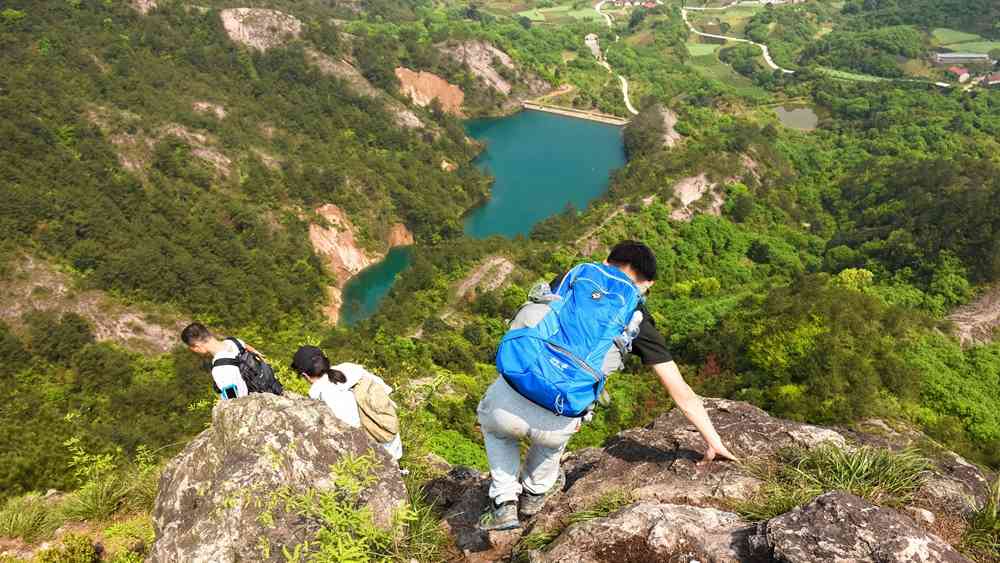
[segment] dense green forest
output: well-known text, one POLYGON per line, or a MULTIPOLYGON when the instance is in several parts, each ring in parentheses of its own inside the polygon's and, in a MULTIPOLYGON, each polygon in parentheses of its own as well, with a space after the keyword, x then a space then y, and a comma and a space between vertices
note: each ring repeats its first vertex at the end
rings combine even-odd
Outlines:
MULTIPOLYGON (((941 89, 922 82, 848 80, 829 74, 824 68, 889 78, 908 76, 899 60, 927 58, 933 28, 946 27, 1000 41, 996 4, 987 0, 824 2, 760 9, 731 30, 770 45, 777 62, 798 69, 793 76, 770 71, 751 45, 700 43, 687 32, 677 2, 617 19, 610 29, 598 18, 543 24, 512 14, 505 3, 257 1, 303 20, 302 38, 262 53, 230 42, 217 10, 239 4, 218 0, 197 8, 169 0, 143 15, 124 2, 97 0, 0 0, 0 231, 0 284, 16 275, 10 265, 27 253, 69 271, 79 288, 99 289, 137 308, 152 303, 242 337, 267 353, 290 389, 306 390, 283 366, 301 342, 320 344, 336 361, 357 361, 379 373, 406 395, 404 464, 418 471, 427 452, 480 469, 486 463, 474 407, 491 381, 495 346, 532 283, 550 278, 623 238, 642 239, 656 251, 662 272, 648 303, 685 375, 701 394, 751 401, 778 416, 837 426, 876 416, 909 424, 977 463, 1000 468, 1000 343, 961 346, 945 317, 1000 279, 1000 89, 941 89), (623 131, 629 163, 613 175, 608 192, 584 211, 570 209, 537 225, 529 238, 472 240, 462 234, 462 215, 488 194, 489 179, 471 163, 479 148, 466 141, 461 122, 437 109, 408 106, 425 126, 399 127, 392 108, 406 102, 392 69, 399 65, 436 73, 463 88, 469 115, 496 113, 508 100, 439 48, 450 41, 484 40, 508 53, 518 66, 506 75, 521 95, 528 79, 573 86, 561 102, 625 116, 617 81, 598 64, 580 38, 597 32, 613 69, 629 78, 639 113, 623 131), (376 315, 350 328, 324 324, 320 310, 330 275, 308 241, 315 208, 325 202, 340 205, 358 227, 362 246, 381 250, 387 224, 403 221, 415 235, 414 259, 376 315), (704 173, 724 198, 720 215, 698 214, 690 221, 670 220, 676 182, 704 173), (517 266, 500 288, 456 299, 455 288, 484 258, 504 256, 517 266), (311 50, 350 60, 385 97, 365 96, 309 63, 311 50), (786 103, 808 104, 819 116, 818 128, 807 133, 781 126, 772 107, 786 103), (663 144, 665 108, 676 113, 680 144, 663 144), (225 118, 194 109, 202 100, 225 107, 225 118), (459 164, 454 173, 441 169, 442 159, 459 164), (575 243, 588 232, 594 245, 575 243)), ((0 498, 82 484, 70 466, 81 448, 126 462, 144 451, 166 459, 208 423, 213 399, 203 362, 183 350, 145 356, 120 343, 97 341, 91 322, 73 313, 29 312, 0 327, 0 381, 9 392, 0 410, 0 426, 11 430, 0 445, 0 498)), ((574 438, 571 448, 597 445, 622 429, 647 423, 671 406, 658 382, 634 362, 609 381, 612 402, 574 438)))

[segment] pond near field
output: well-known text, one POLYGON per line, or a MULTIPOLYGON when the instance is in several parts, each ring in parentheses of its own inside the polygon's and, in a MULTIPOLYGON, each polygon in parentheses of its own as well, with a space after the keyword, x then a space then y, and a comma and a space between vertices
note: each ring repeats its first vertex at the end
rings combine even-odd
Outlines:
POLYGON ((815 111, 810 107, 806 106, 780 106, 775 108, 775 111, 782 124, 789 128, 806 131, 811 131, 815 129, 818 123, 819 118, 815 111))
MULTIPOLYGON (((466 123, 466 133, 487 146, 473 163, 495 178, 489 200, 469 212, 465 221, 465 232, 469 237, 482 238, 497 235, 510 238, 520 235, 528 235, 535 224, 553 215, 563 212, 569 203, 581 210, 607 190, 611 173, 626 163, 621 127, 536 111, 523 111, 509 117, 471 120, 466 123)), ((353 277, 344 288, 340 323, 350 325, 374 315, 381 301, 389 292, 398 275, 411 265, 412 253, 411 248, 394 248, 385 259, 353 277)))

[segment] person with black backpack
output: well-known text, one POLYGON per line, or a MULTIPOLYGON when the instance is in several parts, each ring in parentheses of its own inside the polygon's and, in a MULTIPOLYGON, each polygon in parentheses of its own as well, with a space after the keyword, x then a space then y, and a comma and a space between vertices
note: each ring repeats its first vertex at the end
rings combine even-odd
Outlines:
POLYGON ((607 374, 622 368, 626 353, 634 353, 653 370, 672 399, 703 436, 708 446, 703 460, 710 461, 718 457, 737 460, 721 441, 700 399, 684 381, 643 301, 656 276, 656 256, 649 247, 636 241, 623 241, 615 246, 604 263, 581 263, 549 284, 542 283, 532 290, 528 301, 515 316, 496 353, 496 365, 499 377, 491 384, 477 408, 491 474, 490 502, 478 524, 482 531, 506 530, 521 527, 518 512, 530 518, 539 512, 549 497, 563 488, 566 477, 560 469, 561 456, 567 444, 604 393, 607 374), (532 444, 521 464, 520 441, 525 438, 532 444))
POLYGON ((183 329, 180 336, 185 345, 194 353, 212 358, 211 372, 213 380, 213 389, 223 401, 246 396, 251 393, 270 393, 279 395, 283 394, 283 388, 275 376, 273 369, 257 350, 234 337, 227 337, 220 340, 201 323, 194 322, 183 329))

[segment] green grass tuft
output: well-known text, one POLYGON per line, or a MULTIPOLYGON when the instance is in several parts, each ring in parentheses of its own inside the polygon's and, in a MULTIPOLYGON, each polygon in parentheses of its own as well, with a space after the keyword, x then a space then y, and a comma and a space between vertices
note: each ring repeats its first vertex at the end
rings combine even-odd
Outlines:
POLYGON ((63 514, 67 519, 80 521, 89 520, 106 521, 125 505, 130 487, 124 478, 119 473, 109 473, 89 481, 67 498, 63 506, 63 514))
POLYGON ((907 504, 926 477, 931 462, 914 450, 907 450, 899 453, 877 448, 864 447, 849 449, 826 445, 809 450, 795 449, 782 451, 776 459, 749 466, 750 472, 765 481, 759 491, 749 500, 736 503, 735 510, 750 520, 765 520, 784 513, 824 493, 837 490, 850 492, 875 504, 896 507, 907 504))
POLYGON ((35 493, 30 493, 25 495, 8 499, 0 510, 0 537, 19 538, 29 543, 49 537, 63 522, 58 506, 35 493))
POLYGON ((598 518, 605 517, 618 510, 636 502, 636 499, 631 491, 617 489, 608 492, 601 496, 591 507, 571 514, 567 520, 569 524, 574 524, 589 521, 598 518))
POLYGON ((963 536, 961 546, 963 551, 973 559, 977 561, 988 562, 1000 561, 1000 478, 998 478, 991 487, 986 503, 967 518, 968 525, 963 536))
POLYGON ((552 530, 542 530, 534 531, 522 537, 515 549, 515 560, 522 560, 528 551, 544 549, 562 533, 566 526, 585 522, 604 517, 637 501, 631 491, 620 489, 615 489, 605 493, 588 508, 575 512, 568 517, 562 527, 552 530))

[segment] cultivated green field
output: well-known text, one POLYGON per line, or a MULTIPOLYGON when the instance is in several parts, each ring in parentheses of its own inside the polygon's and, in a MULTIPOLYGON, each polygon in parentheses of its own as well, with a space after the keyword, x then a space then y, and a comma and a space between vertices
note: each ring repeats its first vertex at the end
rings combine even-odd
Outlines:
POLYGON ((978 35, 951 29, 947 28, 937 28, 932 31, 932 36, 942 45, 949 45, 955 43, 960 43, 978 41, 984 39, 978 35))
POLYGON ((554 23, 571 19, 582 20, 597 20, 602 19, 601 15, 591 7, 575 10, 570 5, 547 8, 537 8, 518 12, 519 16, 526 17, 534 22, 539 22, 554 23))
POLYGON ((885 78, 869 75, 849 72, 831 68, 819 66, 815 69, 834 78, 838 79, 865 82, 878 82, 886 80, 885 78))
POLYGON ((722 46, 719 44, 693 43, 687 43, 686 46, 689 53, 692 57, 699 57, 707 55, 711 55, 722 46))
POLYGON ((769 92, 753 84, 751 80, 734 71, 731 66, 720 61, 714 53, 698 56, 694 56, 686 63, 704 77, 717 80, 731 86, 738 94, 749 97, 758 98, 769 97, 769 92))
POLYGON ((947 45, 949 49, 956 51, 978 53, 989 53, 990 51, 1000 49, 1000 42, 994 41, 983 41, 967 42, 947 45))

